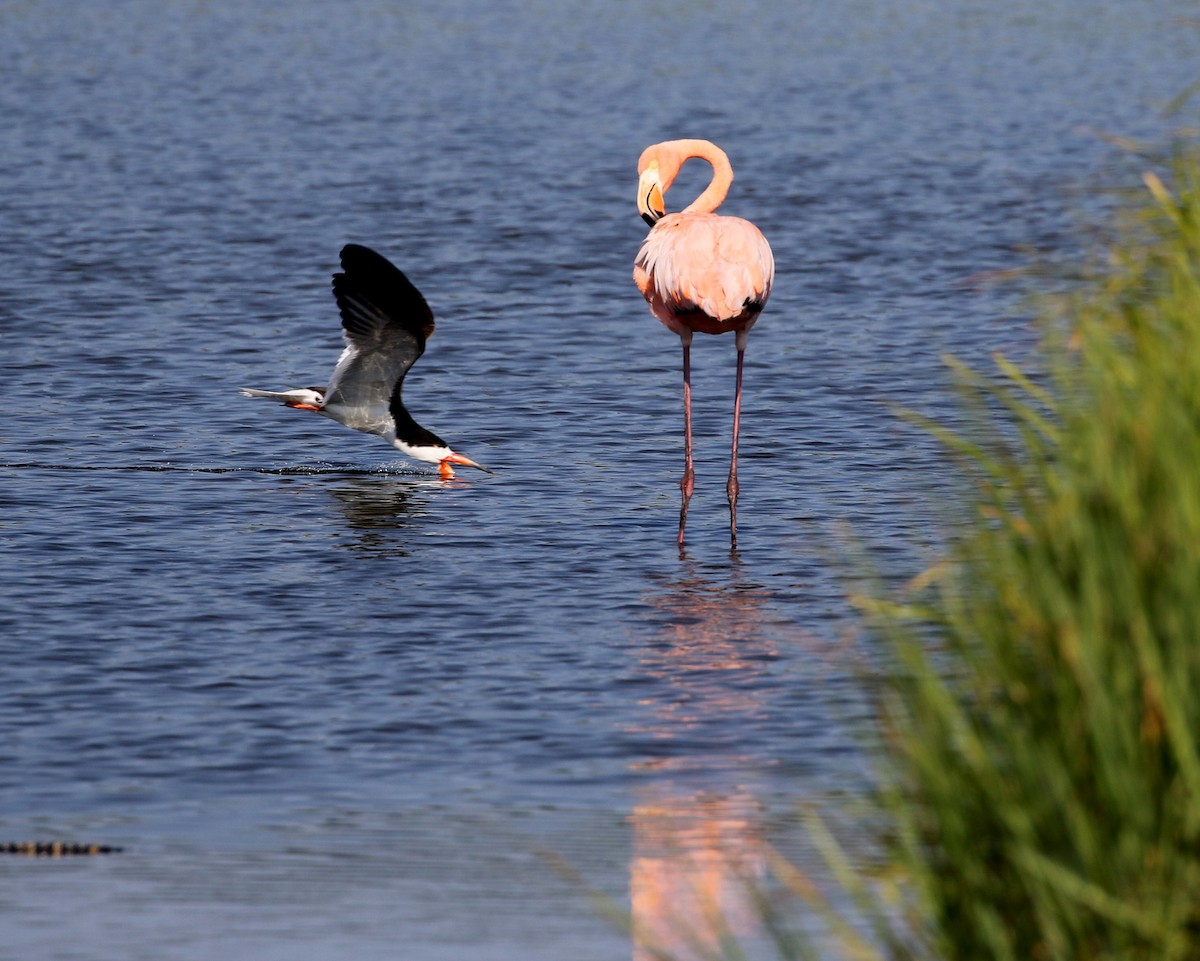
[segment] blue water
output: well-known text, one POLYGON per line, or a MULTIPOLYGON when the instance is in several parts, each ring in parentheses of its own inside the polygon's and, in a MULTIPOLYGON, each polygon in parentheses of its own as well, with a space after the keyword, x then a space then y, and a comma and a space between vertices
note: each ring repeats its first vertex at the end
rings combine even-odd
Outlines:
MULTIPOLYGON (((1185 0, 838 3, 521 2, 183 3, 0 1, 0 322, 6 414, 0 422, 0 655, 0 839, 57 838, 122 845, 120 856, 73 861, 0 860, 0 953, 19 959, 612 959, 641 953, 585 896, 591 886, 647 919, 713 843, 758 863, 763 840, 803 853, 798 804, 837 805, 862 793, 869 656, 847 599, 860 543, 893 578, 912 575, 935 551, 952 477, 933 445, 894 418, 892 404, 952 416, 943 351, 983 365, 994 350, 1027 357, 1033 343, 1015 288, 972 281, 1023 264, 1023 247, 1065 251, 1114 171, 1105 133, 1159 140, 1170 126, 1160 109, 1195 77, 1197 35, 1185 0), (724 489, 735 355, 730 338, 700 338, 693 349, 698 472, 685 554, 674 543, 682 453, 678 341, 651 318, 629 275, 645 227, 635 212, 636 157, 649 142, 702 135, 727 149, 738 175, 724 210, 756 221, 776 251, 777 286, 746 353, 738 554, 730 555, 724 489), (346 241, 379 248, 423 290, 440 324, 405 391, 417 419, 496 472, 442 483, 373 438, 236 392, 323 383, 341 347, 329 278, 346 241)), ((677 209, 704 186, 704 172, 686 170, 667 199, 677 209)))

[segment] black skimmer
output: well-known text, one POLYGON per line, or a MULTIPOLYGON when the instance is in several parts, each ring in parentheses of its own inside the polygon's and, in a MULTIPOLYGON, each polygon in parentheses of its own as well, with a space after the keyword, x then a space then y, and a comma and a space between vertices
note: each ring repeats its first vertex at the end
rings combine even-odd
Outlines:
POLYGON ((402 386, 406 373, 423 352, 435 326, 433 315, 422 295, 400 270, 378 253, 361 245, 349 244, 340 251, 341 272, 333 274, 332 288, 341 316, 346 345, 326 387, 299 388, 279 392, 247 388, 240 389, 244 396, 274 398, 289 407, 318 412, 348 427, 381 436, 402 453, 417 460, 437 464, 442 480, 454 477, 453 465, 472 467, 491 474, 491 470, 453 451, 442 439, 416 423, 402 402, 402 386))

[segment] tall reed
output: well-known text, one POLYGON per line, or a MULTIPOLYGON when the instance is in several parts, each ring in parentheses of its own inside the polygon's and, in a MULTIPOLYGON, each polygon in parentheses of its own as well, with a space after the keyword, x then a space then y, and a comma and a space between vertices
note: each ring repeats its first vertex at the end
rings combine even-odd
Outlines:
POLYGON ((997 375, 986 377, 960 368, 969 426, 951 431, 930 423, 963 467, 967 514, 942 565, 926 573, 901 600, 864 602, 894 661, 879 708, 886 746, 886 796, 898 859, 914 893, 909 918, 918 943, 889 950, 948 959, 1033 961, 1200 958, 1200 156, 1182 147, 1165 173, 1145 175, 1146 191, 1100 262, 1068 293, 1044 300, 1042 370, 1036 379, 999 357, 997 375))

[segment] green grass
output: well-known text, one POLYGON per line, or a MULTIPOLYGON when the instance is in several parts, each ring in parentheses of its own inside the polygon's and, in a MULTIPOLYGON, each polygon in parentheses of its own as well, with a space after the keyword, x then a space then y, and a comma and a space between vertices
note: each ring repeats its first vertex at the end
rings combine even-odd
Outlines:
POLYGON ((1038 961, 1200 957, 1200 159, 1181 147, 1169 175, 1147 174, 1144 198, 1122 216, 1117 239, 1070 293, 1044 298, 1039 308, 1044 337, 1037 383, 1002 357, 989 378, 959 367, 969 426, 953 432, 928 422, 963 466, 966 516, 944 563, 925 574, 899 599, 863 601, 894 662, 879 708, 887 754, 885 804, 895 826, 894 852, 910 893, 906 945, 886 951, 948 959, 1038 961))

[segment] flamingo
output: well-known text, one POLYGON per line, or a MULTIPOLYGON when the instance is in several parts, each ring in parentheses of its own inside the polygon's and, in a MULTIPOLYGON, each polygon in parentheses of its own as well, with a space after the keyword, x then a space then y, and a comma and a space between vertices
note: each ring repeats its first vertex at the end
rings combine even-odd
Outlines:
POLYGON ((714 213, 726 196, 734 175, 726 153, 708 140, 686 139, 659 143, 646 148, 638 159, 638 210, 651 229, 635 258, 633 278, 655 317, 681 338, 682 348, 685 455, 678 542, 683 547, 688 506, 694 489, 690 372, 690 349, 693 334, 734 332, 737 358, 730 472, 726 488, 730 512, 731 547, 736 547, 737 461, 744 355, 748 334, 769 297, 774 277, 774 262, 771 248, 760 230, 746 219, 714 213), (709 185, 693 202, 678 213, 665 213, 664 197, 686 160, 695 158, 707 161, 714 171, 709 185))
POLYGON ((242 395, 280 400, 286 407, 317 412, 351 428, 378 435, 410 458, 438 465, 440 478, 446 480, 455 476, 452 464, 492 472, 487 468, 453 451, 445 441, 416 423, 402 401, 402 387, 407 372, 424 351, 426 341, 434 332, 434 317, 423 296, 399 269, 379 253, 361 245, 347 244, 340 253, 342 271, 333 275, 332 288, 342 319, 345 346, 326 387, 297 388, 280 392, 241 387, 242 395))

